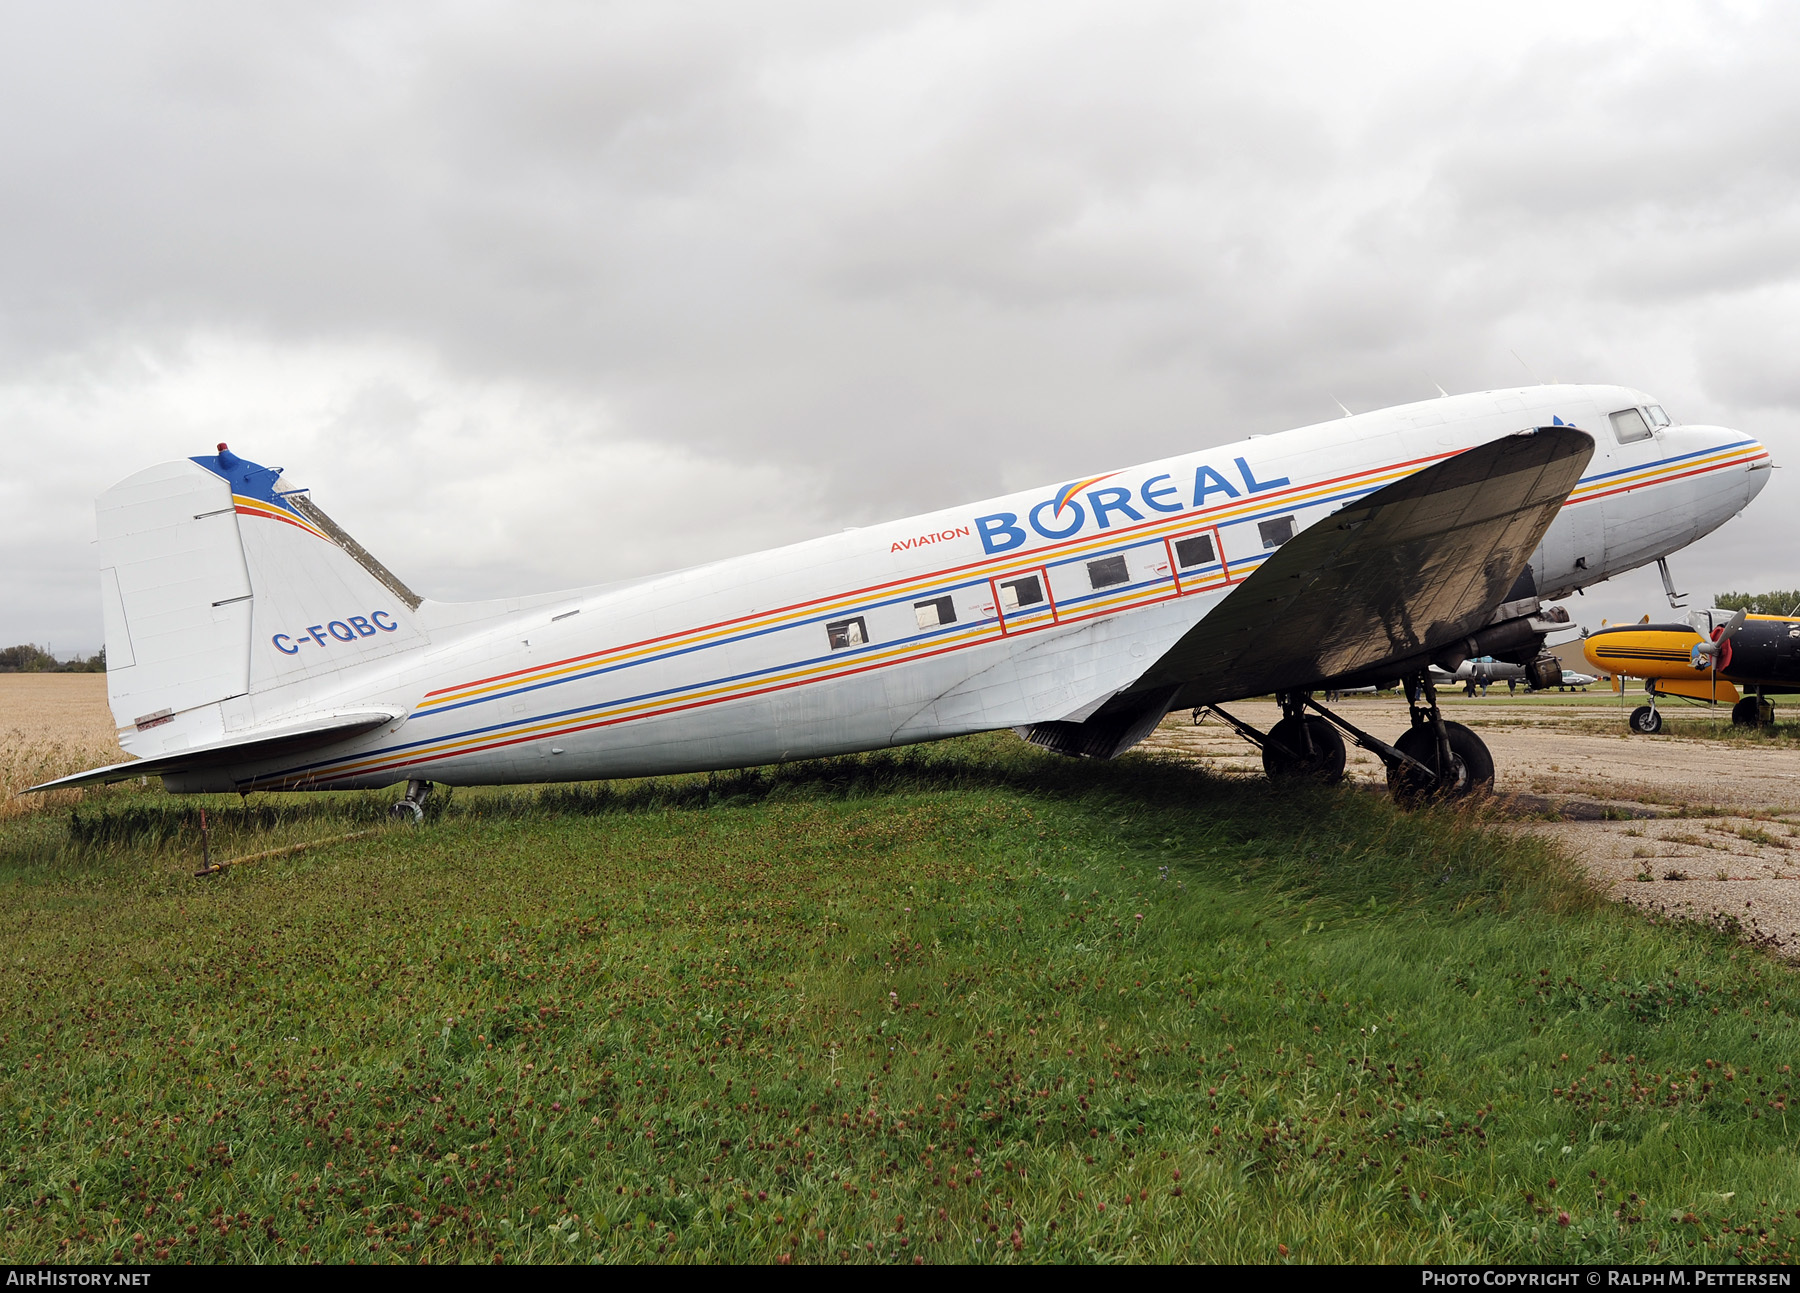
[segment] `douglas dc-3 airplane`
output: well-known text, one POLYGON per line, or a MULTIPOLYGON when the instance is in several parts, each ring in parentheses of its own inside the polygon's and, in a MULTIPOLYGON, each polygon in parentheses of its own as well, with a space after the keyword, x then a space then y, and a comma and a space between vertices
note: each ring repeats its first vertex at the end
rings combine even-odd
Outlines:
POLYGON ((1485 655, 1529 664, 1539 685, 1554 685, 1555 659, 1539 656, 1545 634, 1569 618, 1546 602, 1679 549, 1732 517, 1762 489, 1771 460, 1762 444, 1732 429, 1674 425, 1646 394, 1614 386, 1555 386, 1445 397, 1210 449, 665 575, 565 592, 470 604, 433 603, 414 594, 281 475, 227 450, 147 468, 107 490, 96 503, 110 703, 131 761, 35 786, 39 791, 155 775, 174 793, 408 786, 396 814, 418 817, 430 786, 564 781, 717 769, 894 746, 1004 727, 1061 754, 1111 758, 1143 739, 1169 711, 1275 693, 1285 715, 1266 735, 1218 712, 1260 747, 1270 773, 1338 779, 1345 764, 1344 734, 1383 758, 1399 799, 1466 793, 1492 781, 1492 758, 1472 731, 1442 718, 1426 670, 1485 655), (1412 727, 1390 746, 1322 708, 1313 691, 1413 679, 1412 727))

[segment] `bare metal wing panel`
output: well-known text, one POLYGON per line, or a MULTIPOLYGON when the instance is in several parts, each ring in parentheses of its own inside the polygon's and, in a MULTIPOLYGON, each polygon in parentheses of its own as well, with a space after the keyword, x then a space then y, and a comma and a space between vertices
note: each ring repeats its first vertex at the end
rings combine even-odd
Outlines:
POLYGON ((1482 444, 1377 491, 1287 541, 1132 686, 1133 693, 1178 687, 1171 706, 1196 705, 1303 687, 1436 650, 1479 628, 1508 593, 1594 452, 1591 436, 1569 427, 1551 426, 1482 444))

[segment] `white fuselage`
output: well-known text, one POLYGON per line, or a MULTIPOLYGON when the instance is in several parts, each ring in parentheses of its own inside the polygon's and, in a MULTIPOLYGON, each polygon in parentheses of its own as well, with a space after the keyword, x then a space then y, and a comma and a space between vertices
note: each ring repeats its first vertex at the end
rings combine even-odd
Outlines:
MULTIPOLYGON (((1371 491, 1472 445, 1560 419, 1593 435, 1596 453, 1532 560, 1538 591, 1547 601, 1675 551, 1742 510, 1767 480, 1768 452, 1748 435, 1716 427, 1669 426, 1622 444, 1607 421, 1612 411, 1653 406, 1643 392, 1608 386, 1553 386, 1446 397, 1168 458, 1053 489, 1038 489, 616 586, 475 606, 423 603, 413 617, 428 641, 419 648, 257 697, 257 723, 327 707, 386 706, 405 716, 355 745, 264 766, 259 784, 331 788, 386 785, 409 777, 451 784, 538 782, 713 769, 862 750, 1038 722, 1080 719, 1143 672, 1248 576, 1281 541, 1371 491)), ((171 789, 210 789, 205 777, 174 778, 171 789)), ((1216 701, 1234 699, 1230 679, 1218 679, 1216 701)))

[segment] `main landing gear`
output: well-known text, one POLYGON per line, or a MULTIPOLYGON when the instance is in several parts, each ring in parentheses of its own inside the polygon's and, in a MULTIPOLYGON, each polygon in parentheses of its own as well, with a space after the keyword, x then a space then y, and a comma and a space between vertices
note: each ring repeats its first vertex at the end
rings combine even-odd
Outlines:
POLYGON ((1772 726, 1774 719, 1774 706, 1763 697, 1760 687, 1754 695, 1741 698, 1733 707, 1731 714, 1732 723, 1737 726, 1754 727, 1772 726))
POLYGON ((1342 779, 1348 754, 1343 738, 1327 719, 1304 712, 1307 696, 1297 693, 1285 693, 1278 697, 1284 716, 1271 730, 1262 746, 1264 770, 1271 779, 1304 778, 1333 785, 1342 779))
POLYGON ((1342 780, 1346 758, 1345 737, 1382 758, 1394 801, 1409 807, 1436 800, 1456 799, 1492 789, 1494 777, 1493 758, 1480 738, 1466 726, 1443 719, 1429 676, 1421 673, 1408 680, 1411 726, 1393 745, 1385 743, 1316 703, 1308 692, 1277 693, 1284 717, 1265 735, 1215 706, 1207 707, 1262 751, 1265 771, 1274 780, 1308 779, 1330 785, 1342 780))
POLYGON ((390 807, 389 818, 398 821, 408 821, 416 825, 424 821, 424 805, 432 789, 432 784, 426 781, 414 779, 408 781, 405 796, 390 807))

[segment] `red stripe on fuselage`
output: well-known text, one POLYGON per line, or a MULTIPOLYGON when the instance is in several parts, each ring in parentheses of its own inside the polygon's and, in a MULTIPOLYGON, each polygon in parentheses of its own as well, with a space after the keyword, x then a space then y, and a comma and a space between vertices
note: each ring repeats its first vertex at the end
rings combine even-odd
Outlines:
MULTIPOLYGON (((1004 559, 1009 554, 989 554, 980 559, 938 571, 904 577, 820 597, 763 612, 752 613, 526 668, 456 684, 425 693, 424 700, 476 687, 540 673, 707 632, 797 612, 826 603, 856 597, 927 580, 934 581, 983 567, 1011 564, 1004 559)), ((1317 490, 1356 479, 1437 461, 1465 450, 1455 450, 1370 469, 1255 496, 1258 501, 1276 502, 1284 495, 1317 490)), ((1020 558, 1035 558, 1069 547, 1093 542, 1096 535, 1074 538, 1018 554, 1020 558)), ((1109 531, 1120 536, 1171 524, 1182 518, 1171 517, 1109 531)), ((1246 499, 1192 512, 1189 516, 1197 518, 1246 504, 1246 499)))
POLYGON ((1586 495, 1564 505, 1570 506, 1626 492, 1653 487, 1677 480, 1745 464, 1768 458, 1769 454, 1766 450, 1760 453, 1687 471, 1659 477, 1633 484, 1622 485, 1616 488, 1586 495))
MULTIPOLYGON (((835 672, 716 697, 711 697, 620 716, 576 724, 551 731, 500 739, 441 753, 358 769, 339 774, 308 775, 306 781, 327 782, 391 771, 529 742, 552 739, 571 734, 768 694, 825 681, 837 680, 900 663, 926 659, 961 649, 970 644, 949 646, 907 657, 902 661, 881 661, 835 672)), ((275 774, 270 780, 280 780, 280 774, 275 774)))

